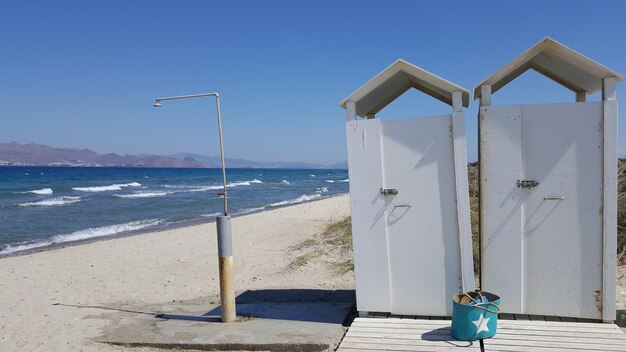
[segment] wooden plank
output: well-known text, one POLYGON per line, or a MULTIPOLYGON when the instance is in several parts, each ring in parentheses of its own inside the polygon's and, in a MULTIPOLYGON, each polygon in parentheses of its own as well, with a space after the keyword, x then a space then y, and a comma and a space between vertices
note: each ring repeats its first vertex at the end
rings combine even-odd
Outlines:
MULTIPOLYGON (((337 350, 339 352, 374 351, 403 351, 426 352, 447 352, 459 350, 459 347, 441 346, 405 346, 402 348, 394 349, 389 347, 384 349, 373 348, 365 344, 361 344, 357 346, 350 346, 342 347, 337 350)), ((474 347, 463 348, 463 351, 480 351, 479 347, 477 342, 474 347)))
MULTIPOLYGON (((567 328, 561 327, 544 327, 522 326, 508 327, 502 326, 498 326, 498 331, 524 331, 528 334, 534 334, 540 332, 549 332, 557 335, 563 333, 570 333, 574 332, 579 333, 590 333, 609 334, 616 335, 617 339, 623 337, 623 333, 618 329, 613 330, 605 329, 595 329, 583 327, 571 327, 567 328)), ((449 328, 449 325, 412 326, 414 327, 400 326, 397 325, 393 326, 382 327, 374 326, 354 326, 355 331, 372 332, 400 332, 404 330, 408 333, 421 333, 439 329, 449 328)))
POLYGON ((514 314, 506 313, 502 313, 500 314, 499 315, 499 320, 515 320, 515 318, 514 314))
MULTIPOLYGON (((621 330, 616 325, 608 326, 604 326, 600 324, 590 324, 593 326, 578 326, 574 325, 570 326, 558 325, 549 326, 545 325, 541 326, 537 326, 528 324, 506 324, 503 322, 499 322, 498 327, 499 331, 511 330, 516 331, 522 330, 532 332, 540 331, 561 332, 601 333, 612 334, 617 334, 620 338, 624 336, 621 330)), ((351 328, 375 331, 400 331, 405 330, 410 332, 432 330, 442 328, 450 328, 449 321, 444 321, 444 324, 417 324, 413 325, 399 324, 386 324, 380 325, 372 324, 354 323, 351 328)))
MULTIPOLYGON (((500 340, 526 340, 552 342, 557 341, 569 343, 579 343, 583 341, 586 343, 602 344, 622 346, 626 345, 626 339, 617 339, 613 337, 606 337, 603 335, 586 337, 588 336, 577 334, 570 336, 557 336, 548 334, 542 335, 528 335, 513 333, 508 333, 498 332, 496 338, 500 340)), ((350 332, 345 335, 351 339, 356 338, 379 338, 390 339, 411 340, 415 343, 416 340, 423 340, 422 334, 409 334, 389 333, 377 334, 358 332, 350 332)), ((449 329, 447 332, 435 333, 428 334, 428 341, 445 341, 450 339, 449 329)))
POLYGON ((582 345, 577 348, 570 348, 548 347, 526 346, 493 345, 490 344, 491 341, 486 341, 485 346, 485 350, 491 352, 556 352, 561 352, 584 351, 609 351, 611 350, 597 349, 590 349, 586 346, 582 345))
POLYGON ((572 317, 560 317, 561 321, 564 322, 576 322, 576 319, 572 317))
POLYGON ((617 148, 618 138, 617 113, 617 105, 615 88, 616 78, 603 78, 603 190, 603 242, 602 317, 603 321, 614 321, 616 317, 616 277, 617 225, 617 148))
POLYGON ((514 314, 515 320, 522 320, 529 321, 531 320, 529 315, 527 314, 514 314))
MULTIPOLYGON (((544 326, 522 325, 504 325, 498 322, 498 331, 525 331, 530 334, 535 333, 548 332, 557 334, 562 333, 578 332, 583 333, 595 333, 616 335, 617 338, 626 338, 621 329, 615 326, 603 328, 599 328, 580 326, 544 326)), ((449 328, 451 324, 447 324, 429 324, 406 326, 396 324, 392 325, 375 325, 363 324, 359 325, 353 324, 352 328, 364 331, 404 332, 426 331, 444 328, 449 328)))
MULTIPOLYGON (((486 351, 493 352, 499 351, 536 352, 544 351, 549 352, 601 351, 614 352, 626 352, 626 335, 614 324, 563 322, 532 320, 498 321, 498 332, 494 338, 485 340, 486 351)), ((386 319, 368 319, 356 318, 338 349, 339 352, 362 351, 425 351, 444 352, 462 350, 479 351, 478 342, 473 343, 455 340, 450 333, 450 321, 442 320, 411 320, 394 318, 386 319)))
POLYGON ((352 121, 356 120, 356 106, 355 102, 349 102, 346 104, 347 116, 347 121, 352 121))
POLYGON ((501 106, 484 106, 489 104, 484 103, 479 107, 480 197, 481 266, 481 288, 490 292, 496 292, 502 297, 506 297, 501 304, 501 310, 511 313, 523 313, 524 274, 523 269, 523 242, 521 233, 522 223, 521 200, 524 195, 523 190, 515 185, 516 180, 522 179, 521 120, 521 105, 501 106))
POLYGON ((585 318, 576 318, 576 321, 582 323, 599 323, 599 321, 593 319, 585 318))
MULTIPOLYGON (((516 340, 502 339, 497 336, 487 341, 489 346, 513 346, 524 347, 547 348, 564 348, 576 350, 582 347, 586 350, 593 351, 626 351, 626 345, 606 344, 602 342, 595 344, 591 344, 583 339, 576 339, 572 342, 568 342, 560 340, 547 341, 525 340, 520 339, 516 340)), ((368 344, 373 347, 390 348, 396 348, 399 346, 416 346, 416 340, 398 338, 378 337, 374 338, 350 337, 348 341, 349 344, 368 344)), ((456 347, 468 347, 471 343, 462 341, 456 340, 450 335, 446 336, 438 335, 436 339, 430 339, 430 336, 423 338, 419 344, 421 346, 442 346, 445 344, 450 344, 456 347)))
MULTIPOLYGON (((615 334, 595 333, 567 332, 533 331, 506 331, 498 330, 497 335, 503 338, 509 338, 514 337, 518 339, 540 340, 545 339, 553 340, 562 338, 567 339, 589 339, 607 341, 616 344, 622 344, 626 345, 626 339, 615 334)), ((420 340, 423 334, 427 334, 433 338, 438 335, 445 336, 451 335, 449 330, 442 329, 415 331, 410 331, 400 332, 390 329, 384 330, 361 330, 349 331, 345 337, 357 336, 361 337, 366 336, 392 336, 400 338, 408 338, 415 337, 416 340, 420 340)))
MULTIPOLYGON (((392 348, 390 349, 403 348, 402 346, 415 346, 417 342, 410 340, 381 338, 372 339, 374 338, 350 338, 347 344, 369 344, 371 347, 379 349, 392 348)), ((457 348, 464 347, 470 347, 477 343, 455 340, 452 336, 448 336, 446 340, 422 340, 419 344, 419 346, 441 347, 447 347, 448 349, 451 347, 457 348)))
MULTIPOLYGON (((599 329, 603 329, 620 330, 615 324, 611 324, 592 322, 582 323, 576 322, 574 318, 569 318, 563 317, 563 319, 568 319, 570 322, 560 322, 557 324, 551 321, 541 321, 519 320, 515 321, 509 320, 499 320, 498 325, 501 326, 525 326, 550 327, 561 326, 565 328, 576 327, 585 327, 599 329)), ((450 322, 445 320, 407 320, 394 318, 390 318, 383 320, 374 320, 370 318, 355 318, 353 325, 364 324, 400 324, 405 326, 416 325, 428 325, 432 324, 437 325, 450 325, 450 322)))
POLYGON ((386 319, 389 315, 389 313, 387 312, 375 312, 373 316, 373 318, 384 319, 386 319))
POLYGON ((541 315, 534 315, 530 314, 529 317, 531 321, 546 321, 545 317, 541 315))
POLYGON ((385 196, 386 207, 385 214, 387 229, 387 245, 391 283, 392 312, 399 314, 452 315, 452 296, 458 293, 462 286, 457 213, 457 200, 455 194, 455 167, 451 128, 451 114, 418 118, 381 121, 383 179, 384 183, 378 187, 395 188, 399 192, 392 196, 385 196), (423 199, 429 200, 427 205, 423 199))
MULTIPOLYGON (((427 344, 429 345, 410 345, 412 346, 404 345, 377 345, 373 346, 372 344, 364 343, 359 343, 343 342, 339 350, 337 351, 344 351, 344 348, 350 349, 384 351, 417 351, 448 352, 452 350, 452 348, 457 349, 460 347, 451 346, 444 342, 437 345, 427 344)), ((480 349, 477 342, 469 346, 464 345, 460 345, 464 347, 464 350, 470 351, 474 350, 479 351, 480 349)))
POLYGON ((465 123, 462 101, 462 91, 452 93, 453 107, 453 112, 451 116, 452 136, 454 166, 455 178, 456 202, 457 221, 461 271, 461 291, 466 292, 474 290, 475 286, 473 262, 473 254, 470 213, 468 182, 467 155, 465 123))
POLYGON ((497 336, 492 339, 490 339, 487 345, 490 346, 490 351, 492 346, 506 346, 523 347, 546 348, 559 348, 575 350, 596 351, 620 351, 618 352, 626 351, 626 345, 622 344, 620 345, 600 343, 601 344, 590 344, 584 339, 579 339, 574 342, 564 342, 558 339, 551 341, 520 340, 515 340, 499 339, 497 336))
POLYGON ((480 96, 480 106, 490 106, 491 104, 491 95, 492 91, 491 89, 491 85, 481 85, 480 88, 481 95, 480 96))
POLYGON ((555 316, 545 316, 544 315, 545 321, 550 322, 559 322, 562 320, 559 317, 555 316))
POLYGON ((391 310, 391 305, 386 230, 386 226, 384 217, 385 201, 379 190, 383 182, 380 119, 372 120, 350 120, 346 122, 346 133, 348 152, 349 175, 352 179, 350 185, 350 197, 354 254, 354 265, 356 292, 357 310, 371 312, 391 310))
POLYGON ((522 123, 524 176, 539 182, 538 186, 526 190, 523 202, 523 224, 525 259, 524 269, 525 275, 524 310, 525 314, 560 315, 590 318, 600 318, 600 294, 602 287, 602 167, 601 132, 602 102, 589 102, 584 104, 569 103, 561 104, 535 104, 522 106, 522 123), (580 187, 583 183, 589 187, 580 187), (551 236, 540 236, 547 233, 551 236))

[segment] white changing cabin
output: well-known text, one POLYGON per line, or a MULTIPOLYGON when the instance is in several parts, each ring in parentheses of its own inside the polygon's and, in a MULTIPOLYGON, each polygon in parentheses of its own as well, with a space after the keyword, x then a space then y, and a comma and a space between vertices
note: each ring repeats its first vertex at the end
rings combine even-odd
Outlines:
POLYGON ((479 84, 474 91, 475 100, 480 98, 479 120, 480 208, 481 240, 481 288, 502 296, 503 312, 570 317, 615 320, 616 279, 617 151, 617 104, 614 85, 624 77, 551 39, 545 38, 479 84), (491 95, 529 69, 533 69, 573 91, 571 103, 525 105, 492 105, 491 95), (586 95, 602 90, 602 101, 586 102, 586 95))
POLYGON ((403 60, 398 60, 338 104, 347 110, 347 135, 357 308, 360 313, 373 312, 390 312, 396 314, 450 316, 452 311, 452 296, 460 292, 473 289, 474 283, 467 175, 467 161, 463 106, 468 107, 469 91, 403 60), (378 112, 412 87, 452 106, 452 114, 437 116, 383 121, 375 118, 378 112))

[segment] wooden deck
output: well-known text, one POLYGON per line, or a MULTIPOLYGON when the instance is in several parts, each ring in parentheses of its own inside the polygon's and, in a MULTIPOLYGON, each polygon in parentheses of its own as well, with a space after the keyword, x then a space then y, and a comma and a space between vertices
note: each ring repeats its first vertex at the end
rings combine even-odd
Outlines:
MULTIPOLYGON (((555 352, 590 351, 626 351, 626 335, 614 324, 559 321, 547 321, 536 316, 534 320, 499 320, 496 337, 484 341, 485 351, 555 352)), ((430 351, 434 352, 455 351, 480 351, 479 342, 456 341, 450 334, 450 320, 438 319, 403 319, 399 317, 356 318, 350 327, 338 348, 337 352, 368 351, 430 351)))

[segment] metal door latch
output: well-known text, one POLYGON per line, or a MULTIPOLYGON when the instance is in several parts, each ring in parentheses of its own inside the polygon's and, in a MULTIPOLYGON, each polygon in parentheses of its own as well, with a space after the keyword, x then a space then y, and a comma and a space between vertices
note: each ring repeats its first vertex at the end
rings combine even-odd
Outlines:
POLYGON ((516 184, 518 188, 532 188, 538 186, 539 184, 540 183, 535 180, 517 180, 516 184))
POLYGON ((381 188, 380 191, 381 194, 384 195, 397 195, 398 193, 399 192, 395 189, 390 188, 390 189, 381 188))
POLYGON ((413 204, 397 204, 399 205, 394 205, 394 208, 409 208, 413 207, 413 204))

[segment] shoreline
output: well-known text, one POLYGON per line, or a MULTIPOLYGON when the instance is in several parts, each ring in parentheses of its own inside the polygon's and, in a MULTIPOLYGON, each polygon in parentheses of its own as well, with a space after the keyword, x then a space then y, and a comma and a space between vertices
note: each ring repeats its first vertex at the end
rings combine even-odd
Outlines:
MULTIPOLYGON (((205 219, 195 219, 183 220, 163 225, 157 225, 153 227, 125 232, 117 234, 88 238, 79 240, 56 243, 17 251, 0 255, 0 261, 6 258, 17 257, 66 248, 79 246, 87 244, 124 238, 151 234, 165 231, 182 229, 216 222, 216 215, 205 219)), ((230 215, 232 219, 260 213, 268 211, 290 207, 320 201, 327 199, 349 195, 349 192, 345 192, 296 203, 273 206, 266 205, 265 207, 253 210, 247 212, 230 215)))

